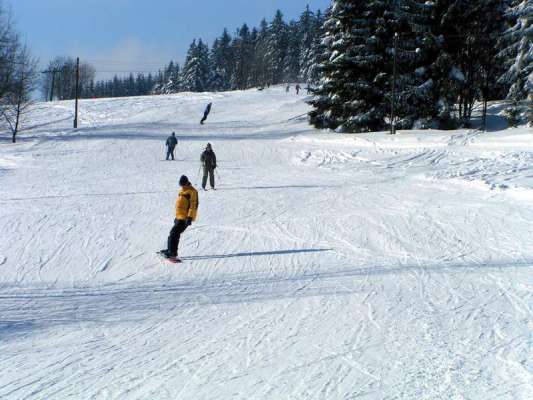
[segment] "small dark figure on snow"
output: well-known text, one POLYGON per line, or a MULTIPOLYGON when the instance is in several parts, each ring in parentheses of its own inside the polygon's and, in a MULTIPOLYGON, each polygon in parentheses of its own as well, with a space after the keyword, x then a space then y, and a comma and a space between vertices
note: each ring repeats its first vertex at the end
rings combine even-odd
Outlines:
POLYGON ((212 103, 209 103, 206 108, 204 112, 204 115, 201 121, 201 124, 202 126, 207 119, 211 111, 212 105, 212 103))
POLYGON ((286 93, 289 93, 290 89, 290 85, 287 85, 286 88, 286 93))
POLYGON ((166 142, 167 152, 166 160, 168 161, 171 158, 174 162, 175 158, 174 152, 178 142, 174 131, 171 136, 167 138, 166 142))
POLYGON ((203 168, 203 172, 202 189, 206 190, 207 181, 209 177, 211 187, 214 191, 215 187, 215 170, 217 167, 217 163, 216 156, 212 149, 211 143, 208 143, 205 150, 201 156, 201 160, 203 168))
POLYGON ((307 84, 306 91, 307 89, 307 94, 310 95, 312 94, 312 89, 310 85, 311 84, 307 84))
POLYGON ((296 89, 296 93, 298 96, 301 89, 301 87, 298 83, 295 88, 296 89))
POLYGON ((181 188, 176 204, 176 214, 173 227, 168 238, 167 249, 161 251, 161 255, 173 262, 179 263, 180 261, 178 257, 178 248, 181 236, 197 217, 197 213, 199 202, 198 197, 198 193, 185 175, 180 178, 179 184, 181 188))

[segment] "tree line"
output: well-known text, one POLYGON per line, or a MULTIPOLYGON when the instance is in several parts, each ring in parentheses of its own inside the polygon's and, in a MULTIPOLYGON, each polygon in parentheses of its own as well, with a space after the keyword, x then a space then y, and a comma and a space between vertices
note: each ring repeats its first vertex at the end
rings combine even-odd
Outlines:
MULTIPOLYGON (((488 101, 506 98, 512 103, 506 113, 510 125, 517 125, 526 115, 533 124, 533 0, 527 0, 348 0, 334 0, 324 13, 306 8, 298 19, 287 22, 279 10, 271 21, 263 19, 257 28, 244 24, 231 35, 226 28, 210 47, 202 38, 192 41, 183 66, 173 61, 156 73, 139 74, 96 81, 96 69, 89 63, 81 63, 79 71, 79 92, 81 98, 135 96, 183 92, 222 91, 262 87, 289 82, 306 82, 316 87, 311 103, 310 122, 317 127, 344 132, 365 132, 389 129, 430 128, 450 129, 470 125, 475 107, 481 102, 485 117, 488 101)), ((36 61, 21 41, 10 16, 0 1, 0 118, 16 138, 21 118, 31 103, 31 94, 37 83, 36 61)), ((50 62, 41 81, 42 97, 63 100, 74 99, 76 83, 76 61, 68 57, 58 57, 50 62)))
MULTIPOLYGON (((125 76, 115 76, 111 79, 95 81, 95 70, 90 64, 82 63, 82 68, 85 72, 80 79, 80 94, 82 98, 138 96, 154 94, 168 94, 182 92, 223 91, 265 86, 287 82, 318 82, 319 72, 317 67, 319 43, 321 39, 324 16, 320 10, 314 12, 308 6, 297 20, 285 21, 282 11, 277 11, 272 21, 262 20, 259 26, 250 28, 248 24, 244 24, 232 35, 225 28, 220 37, 216 38, 210 48, 203 39, 195 39, 190 46, 183 66, 173 60, 155 74, 147 73, 129 74, 125 76)), ((54 87, 54 98, 62 100, 71 99, 75 96, 72 90, 75 77, 74 60, 69 58, 58 58, 50 62, 41 90, 44 98, 49 98, 54 87), (54 80, 52 71, 56 71, 54 80)))
MULTIPOLYGON (((41 91, 43 98, 53 100, 65 100, 74 99, 76 95, 77 62, 74 58, 68 57, 57 57, 50 61, 42 79, 41 87, 41 91)), ((80 97, 85 98, 91 97, 93 93, 94 83, 96 72, 95 67, 86 62, 81 62, 79 68, 79 93, 80 97)))
POLYGON ((313 12, 308 6, 297 20, 285 21, 282 12, 278 10, 270 23, 263 19, 258 27, 251 28, 246 24, 242 25, 233 36, 225 29, 220 37, 215 40, 210 49, 202 39, 194 40, 189 49, 183 68, 174 63, 165 70, 165 74, 159 77, 155 92, 160 93, 173 93, 181 91, 191 91, 195 92, 210 91, 242 90, 254 87, 262 87, 287 82, 316 82, 320 78, 316 67, 319 55, 316 51, 321 38, 324 17, 321 11, 313 12))
MULTIPOLYGON (((335 0, 327 13, 322 44, 322 59, 319 66, 321 81, 310 104, 314 107, 309 117, 314 126, 344 132, 363 132, 380 131, 389 128, 438 128, 449 129, 470 125, 475 104, 480 101, 484 104, 483 114, 485 118, 488 101, 507 97, 512 100, 518 113, 528 96, 533 100, 533 0, 435 0, 431 2, 423 0, 335 0)), ((532 113, 529 102, 530 119, 532 113)))

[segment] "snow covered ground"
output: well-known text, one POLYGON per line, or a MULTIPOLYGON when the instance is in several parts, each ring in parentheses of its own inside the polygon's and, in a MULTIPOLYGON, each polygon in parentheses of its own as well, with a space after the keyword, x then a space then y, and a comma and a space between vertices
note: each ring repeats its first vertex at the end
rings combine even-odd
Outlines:
POLYGON ((32 131, 22 136, 19 144, 0 143, 0 399, 424 399, 532 399, 533 392, 533 131, 526 128, 502 130, 497 105, 492 106, 492 132, 402 132, 394 137, 384 134, 348 136, 313 132, 306 124, 304 98, 285 94, 281 87, 265 91, 81 101, 81 130, 71 131, 72 102, 40 104, 31 117, 32 131), (186 263, 174 267, 160 262, 153 253, 162 248, 172 224, 178 177, 185 173, 198 185, 200 152, 209 140, 220 158, 219 191, 201 193, 199 220, 184 236, 180 250, 186 263), (180 141, 176 163, 164 162, 164 139, 174 129, 180 141), (213 114, 203 128, 198 123, 206 102, 214 101, 213 114))

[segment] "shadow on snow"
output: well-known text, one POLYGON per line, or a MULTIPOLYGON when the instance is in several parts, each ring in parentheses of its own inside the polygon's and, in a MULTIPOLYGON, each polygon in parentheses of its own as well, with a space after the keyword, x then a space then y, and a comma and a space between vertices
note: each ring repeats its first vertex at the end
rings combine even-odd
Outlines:
MULTIPOLYGON (((23 335, 34 334, 58 327, 74 327, 81 323, 110 324, 139 323, 167 312, 172 313, 194 307, 215 307, 223 304, 246 305, 286 299, 300 299, 319 296, 346 296, 360 291, 361 279, 390 275, 399 275, 414 272, 449 274, 484 273, 488 271, 516 268, 533 270, 533 261, 511 263, 502 261, 498 263, 442 265, 371 266, 332 271, 319 271, 293 275, 280 273, 276 275, 244 274, 222 276, 211 280, 195 280, 180 282, 156 282, 141 286, 114 284, 97 288, 42 289, 6 287, 0 290, 0 340, 4 341, 23 335)), ((283 250, 270 252, 242 253, 217 256, 203 256, 215 258, 298 254, 328 251, 327 249, 306 249, 302 250, 283 250)))
POLYGON ((232 254, 222 255, 213 255, 197 256, 187 257, 183 258, 184 261, 191 260, 199 260, 222 259, 234 258, 247 257, 268 256, 277 255, 290 255, 306 253, 314 253, 331 251, 334 249, 303 249, 299 250, 281 250, 275 251, 253 252, 245 252, 232 254))

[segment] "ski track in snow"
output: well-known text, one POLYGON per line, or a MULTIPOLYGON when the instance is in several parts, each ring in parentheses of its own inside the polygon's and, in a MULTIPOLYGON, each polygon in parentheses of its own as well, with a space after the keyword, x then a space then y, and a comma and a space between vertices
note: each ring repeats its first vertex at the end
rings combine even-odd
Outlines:
POLYGON ((394 137, 384 134, 348 136, 313 132, 299 116, 308 110, 303 98, 285 95, 283 87, 260 91, 81 101, 80 130, 71 131, 72 102, 40 104, 31 115, 31 130, 15 145, 0 141, 0 398, 5 399, 511 399, 533 399, 533 205, 533 131, 523 128, 484 134, 472 131, 444 132, 402 132, 394 137), (199 154, 209 140, 219 157, 218 191, 201 192, 199 220, 183 235, 181 250, 185 263, 175 267, 163 263, 153 254, 163 246, 170 228, 179 175, 186 174, 199 186, 199 154), (164 162, 164 138, 174 130, 178 135, 177 163, 164 162), (213 112, 205 126, 197 125, 206 102, 214 102, 213 112))

